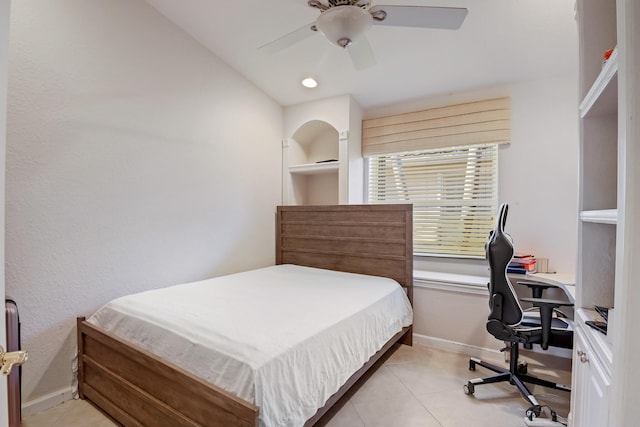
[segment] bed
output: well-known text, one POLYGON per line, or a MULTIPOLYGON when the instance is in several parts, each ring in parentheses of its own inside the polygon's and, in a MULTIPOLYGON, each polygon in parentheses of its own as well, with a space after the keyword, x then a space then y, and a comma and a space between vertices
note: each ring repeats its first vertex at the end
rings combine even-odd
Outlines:
MULTIPOLYGON (((122 324, 117 316, 127 305, 147 305, 149 298, 139 296, 115 305, 116 319, 105 315, 106 322, 78 318, 78 376, 80 397, 88 399, 121 424, 129 426, 250 426, 271 425, 279 410, 270 408, 269 402, 283 398, 239 384, 235 389, 209 373, 197 370, 195 360, 218 360, 216 355, 197 352, 192 345, 187 352, 172 358, 161 346, 152 347, 112 326, 122 324)), ((295 283, 306 284, 296 275, 309 273, 318 281, 341 289, 329 289, 330 293, 342 292, 340 302, 327 313, 327 325, 332 324, 331 319, 343 316, 357 318, 340 311, 342 306, 349 306, 349 286, 370 286, 373 294, 384 288, 388 277, 400 284, 410 302, 412 298, 412 228, 411 205, 344 205, 340 206, 290 206, 277 208, 276 241, 276 266, 229 276, 224 287, 217 281, 216 288, 237 288, 246 286, 245 293, 231 297, 245 302, 243 320, 258 310, 251 304, 264 299, 271 290, 261 295, 260 289, 243 284, 273 280, 278 283, 282 276, 293 277, 291 283, 277 286, 284 292, 280 298, 321 300, 320 289, 304 291, 295 283), (338 274, 355 284, 340 285, 338 274), (376 278, 365 278, 361 275, 380 276, 376 278)), ((313 339, 292 340, 294 348, 300 340, 308 343, 319 356, 326 346, 323 340, 328 336, 336 336, 335 332, 327 333, 321 321, 322 313, 315 313, 312 321, 302 319, 313 310, 314 304, 296 306, 286 303, 282 306, 273 305, 276 311, 290 310, 292 330, 260 342, 260 332, 249 338, 245 350, 259 347, 252 339, 270 350, 258 352, 266 372, 279 372, 278 367, 299 364, 300 354, 272 362, 273 356, 281 353, 278 339, 287 340, 299 333, 298 328, 310 328, 313 339)), ((336 387, 322 397, 322 402, 295 418, 291 425, 313 425, 397 341, 411 345, 411 325, 405 320, 383 338, 378 337, 375 346, 357 366, 350 368, 336 387)), ((207 319, 194 318, 191 327, 180 321, 165 327, 185 330, 187 343, 215 341, 212 351, 224 352, 220 337, 225 337, 242 321, 235 319, 216 335, 201 332, 207 319)), ((276 393, 283 392, 280 384, 248 362, 232 378, 254 375, 276 393)), ((176 299, 192 291, 211 292, 211 284, 204 281, 170 289, 176 299)), ((343 346, 361 347, 360 336, 347 331, 341 340, 343 346)), ((153 306, 145 306, 154 326, 163 321, 161 317, 153 318, 153 306)), ((360 319, 359 329, 372 322, 368 314, 360 319)), ((316 385, 313 378, 305 379, 299 384, 316 385)), ((142 335, 150 338, 154 331, 145 330, 142 335)), ((165 295, 155 297, 160 301, 168 299, 165 295)), ((297 389, 289 394, 306 393, 297 389)), ((224 311, 224 307, 218 307, 216 313, 224 311)), ((273 327, 265 321, 265 328, 273 327)), ((254 318, 252 324, 261 323, 254 318)))

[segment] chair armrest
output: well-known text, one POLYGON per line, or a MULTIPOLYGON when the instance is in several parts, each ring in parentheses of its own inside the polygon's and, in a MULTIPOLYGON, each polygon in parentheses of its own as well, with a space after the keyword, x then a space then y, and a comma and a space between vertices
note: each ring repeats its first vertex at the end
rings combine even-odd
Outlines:
POLYGON ((573 306, 574 303, 567 301, 550 299, 536 298, 528 298, 520 298, 521 301, 533 303, 532 304, 537 307, 544 306, 553 306, 553 308, 564 306, 573 306))
POLYGON ((563 306, 573 306, 573 303, 565 301, 537 298, 520 298, 521 301, 528 302, 532 304, 540 310, 540 318, 542 330, 542 340, 541 345, 544 350, 548 348, 551 329, 551 324, 553 312, 554 309, 563 306))
POLYGON ((543 291, 549 288, 557 288, 558 286, 551 284, 532 281, 517 281, 516 283, 519 285, 523 285, 528 287, 532 290, 532 294, 534 298, 542 298, 543 291))

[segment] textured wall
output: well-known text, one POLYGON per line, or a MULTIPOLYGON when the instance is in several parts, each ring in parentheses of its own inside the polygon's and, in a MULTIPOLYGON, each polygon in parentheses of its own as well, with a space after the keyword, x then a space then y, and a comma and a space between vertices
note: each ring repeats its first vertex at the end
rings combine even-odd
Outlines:
POLYGON ((18 301, 23 328, 23 346, 30 351, 30 359, 24 369, 23 398, 26 402, 71 386, 71 362, 75 347, 75 316, 88 315, 108 300, 120 295, 274 263, 274 211, 281 198, 281 140, 283 133, 283 109, 141 0, 54 1, 23 0, 12 4, 6 181, 6 290, 18 301))

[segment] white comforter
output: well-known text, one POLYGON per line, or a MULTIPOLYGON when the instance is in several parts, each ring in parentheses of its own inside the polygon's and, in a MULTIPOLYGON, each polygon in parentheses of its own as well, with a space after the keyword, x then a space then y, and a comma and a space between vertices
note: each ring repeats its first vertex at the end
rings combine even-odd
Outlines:
POLYGON ((300 426, 320 408, 333 393, 401 328, 412 324, 412 310, 404 290, 394 281, 390 279, 289 265, 280 265, 132 295, 111 301, 93 315, 89 322, 109 331, 260 407, 260 422, 262 426, 300 426))

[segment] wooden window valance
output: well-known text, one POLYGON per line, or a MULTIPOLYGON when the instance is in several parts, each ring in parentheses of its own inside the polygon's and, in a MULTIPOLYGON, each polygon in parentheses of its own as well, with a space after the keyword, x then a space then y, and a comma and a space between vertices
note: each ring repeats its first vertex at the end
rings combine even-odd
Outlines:
POLYGON ((363 122, 363 155, 368 156, 401 152, 489 143, 510 143, 510 98, 495 99, 434 108, 421 111, 365 120, 363 122))

